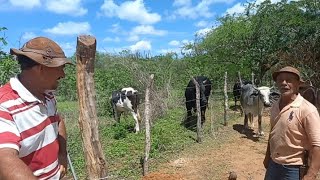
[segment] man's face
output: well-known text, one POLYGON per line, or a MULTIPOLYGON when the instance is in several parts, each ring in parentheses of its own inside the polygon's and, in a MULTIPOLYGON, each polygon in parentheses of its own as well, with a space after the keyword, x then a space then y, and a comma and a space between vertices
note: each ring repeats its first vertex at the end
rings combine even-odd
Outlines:
POLYGON ((42 67, 41 74, 43 74, 39 77, 41 77, 42 84, 44 88, 44 90, 55 90, 58 88, 59 80, 65 77, 65 74, 64 69, 65 65, 64 65, 57 67, 48 67, 41 65, 42 67))
POLYGON ((297 94, 299 89, 300 83, 298 76, 292 73, 284 72, 283 72, 279 74, 276 79, 276 84, 282 96, 290 96, 294 94, 297 94))

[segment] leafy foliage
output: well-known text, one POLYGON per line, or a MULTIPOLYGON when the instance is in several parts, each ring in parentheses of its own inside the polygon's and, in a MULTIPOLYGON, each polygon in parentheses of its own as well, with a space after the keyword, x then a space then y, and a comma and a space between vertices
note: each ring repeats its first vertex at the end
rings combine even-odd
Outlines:
MULTIPOLYGON (((0 38, 0 85, 2 85, 6 83, 10 78, 19 72, 18 64, 17 61, 13 60, 13 57, 5 52, 3 51, 3 47, 7 45, 7 40, 6 42, 5 36, 1 37, 0 38)), ((3 31, 7 30, 8 29, 4 27, 0 27, 0 32, 3 31)))

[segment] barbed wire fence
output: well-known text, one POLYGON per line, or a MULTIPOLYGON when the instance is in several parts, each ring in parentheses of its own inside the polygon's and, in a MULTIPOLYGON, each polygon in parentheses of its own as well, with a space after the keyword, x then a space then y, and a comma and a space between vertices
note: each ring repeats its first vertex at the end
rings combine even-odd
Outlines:
MULTIPOLYGON (((193 112, 191 116, 185 115, 185 116, 175 120, 182 123, 191 123, 190 130, 196 130, 193 139, 197 142, 202 142, 204 138, 211 137, 217 138, 217 136, 219 125, 226 126, 231 119, 234 118, 237 113, 237 107, 230 108, 229 102, 232 96, 232 90, 235 79, 227 77, 227 73, 225 73, 224 83, 216 84, 212 85, 212 89, 207 106, 206 116, 206 120, 203 126, 201 126, 201 112, 193 112)), ((157 122, 159 117, 166 115, 169 109, 178 108, 187 115, 185 105, 186 101, 183 93, 188 87, 184 86, 179 88, 179 93, 173 92, 174 90, 169 84, 169 83, 162 87, 159 87, 154 84, 153 86, 149 86, 147 78, 143 78, 146 80, 143 87, 150 87, 150 89, 141 90, 144 92, 149 92, 149 107, 144 99, 140 105, 140 111, 146 113, 148 108, 149 119, 146 115, 144 117, 145 123, 142 129, 146 133, 145 137, 144 159, 142 170, 142 174, 147 175, 151 165, 149 163, 150 158, 149 156, 152 146, 152 131, 157 122)), ((202 109, 200 103, 201 99, 199 95, 196 98, 188 101, 197 101, 198 107, 197 109, 202 109)), ((78 113, 73 111, 74 112, 65 112, 64 115, 68 119, 69 113, 74 115, 78 113)), ((140 96, 146 95, 146 93, 139 93, 140 96)), ((109 179, 113 179, 117 177, 110 176, 109 179)), ((74 124, 70 126, 76 127, 74 124)), ((73 161, 75 165, 78 163, 73 161)), ((109 122, 108 125, 112 125, 109 122)), ((72 152, 71 154, 71 160, 72 158, 72 152)), ((157 78, 155 74, 155 79, 157 78)))

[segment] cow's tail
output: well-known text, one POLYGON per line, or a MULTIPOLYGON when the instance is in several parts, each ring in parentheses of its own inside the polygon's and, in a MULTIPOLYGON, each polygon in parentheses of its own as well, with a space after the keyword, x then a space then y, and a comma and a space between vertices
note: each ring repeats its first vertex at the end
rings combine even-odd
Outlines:
POLYGON ((142 122, 142 118, 141 118, 138 108, 137 111, 137 118, 140 124, 142 122))

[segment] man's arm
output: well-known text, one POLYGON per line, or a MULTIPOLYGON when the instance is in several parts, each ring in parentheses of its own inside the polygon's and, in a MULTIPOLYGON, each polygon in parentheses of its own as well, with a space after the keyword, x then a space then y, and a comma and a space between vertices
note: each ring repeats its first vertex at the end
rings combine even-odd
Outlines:
POLYGON ((60 169, 61 175, 62 178, 66 173, 67 169, 67 138, 66 129, 64 121, 60 115, 59 130, 58 140, 59 144, 59 162, 61 166, 60 165, 61 171, 60 169))
POLYGON ((315 180, 318 172, 319 172, 320 166, 320 147, 316 146, 313 146, 309 154, 311 157, 310 167, 309 168, 306 175, 304 176, 303 180, 315 180))
POLYGON ((3 180, 22 180, 20 179, 29 180, 37 180, 37 179, 33 174, 29 167, 18 157, 18 153, 15 149, 5 148, 1 148, 0 151, 0 179, 3 180))

